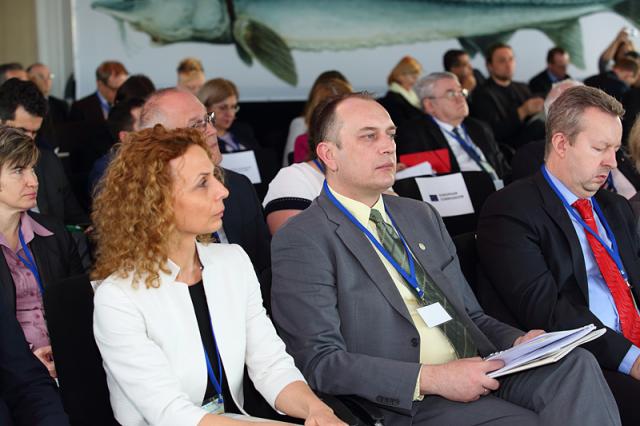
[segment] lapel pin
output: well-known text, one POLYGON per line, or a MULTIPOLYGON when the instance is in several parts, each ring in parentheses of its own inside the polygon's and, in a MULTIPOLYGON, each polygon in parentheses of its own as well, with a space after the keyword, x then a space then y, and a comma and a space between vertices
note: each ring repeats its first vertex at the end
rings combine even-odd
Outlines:
POLYGON ((422 251, 425 251, 426 249, 426 247, 424 243, 419 243, 418 246, 422 251))

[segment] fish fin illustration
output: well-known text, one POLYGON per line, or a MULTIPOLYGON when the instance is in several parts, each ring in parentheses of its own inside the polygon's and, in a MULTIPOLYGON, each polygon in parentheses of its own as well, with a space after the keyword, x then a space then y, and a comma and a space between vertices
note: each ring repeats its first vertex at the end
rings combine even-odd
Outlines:
POLYGON ((274 31, 268 27, 249 18, 238 16, 233 27, 233 34, 236 42, 242 49, 255 58, 264 66, 280 79, 293 86, 297 85, 298 78, 297 73, 291 52, 285 41, 274 31))
POLYGON ((614 12, 630 21, 635 27, 640 27, 640 5, 637 1, 633 0, 628 0, 615 4, 612 8, 614 12))
POLYGON ((250 53, 239 43, 235 43, 235 45, 236 51, 239 57, 247 66, 251 66, 253 63, 253 59, 250 53))
POLYGON ((483 55, 491 45, 501 42, 505 43, 510 39, 514 32, 512 31, 505 32, 501 32, 492 34, 460 38, 458 39, 463 49, 469 53, 473 57, 478 53, 483 55))
POLYGON ((586 68, 585 67, 583 49, 582 32, 580 23, 578 19, 552 22, 536 25, 534 28, 544 33, 555 45, 563 48, 570 54, 572 64, 582 69, 586 68))

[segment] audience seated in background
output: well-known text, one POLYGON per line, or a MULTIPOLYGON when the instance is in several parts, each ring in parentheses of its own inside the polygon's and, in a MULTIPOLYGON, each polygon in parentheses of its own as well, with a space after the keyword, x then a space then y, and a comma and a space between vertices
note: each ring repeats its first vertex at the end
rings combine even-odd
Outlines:
MULTIPOLYGON (((352 86, 347 82, 341 79, 328 79, 317 83, 310 94, 309 100, 306 107, 306 111, 304 119, 306 127, 309 125, 313 113, 318 104, 330 97, 353 92, 352 86)), ((306 161, 312 157, 315 157, 315 153, 310 154, 310 144, 308 130, 297 137, 294 144, 293 159, 293 163, 298 163, 306 161)))
POLYGON ((398 128, 396 140, 398 157, 406 154, 445 149, 448 154, 451 172, 468 171, 483 171, 489 174, 494 181, 501 179, 510 169, 494 139, 492 131, 485 123, 468 117, 469 109, 466 100, 467 90, 462 88, 456 76, 450 72, 431 73, 420 79, 414 87, 425 113, 422 117, 410 120, 398 128))
POLYGON ((471 106, 471 116, 486 122, 490 125, 498 142, 516 148, 529 141, 539 139, 544 136, 544 126, 535 116, 543 110, 543 98, 532 95, 526 83, 512 81, 515 70, 515 59, 511 47, 505 44, 500 43, 492 46, 485 55, 486 63, 490 76, 485 84, 476 88, 474 92, 474 100, 471 106))
POLYGON ((204 69, 200 60, 192 57, 189 57, 182 60, 179 64, 176 70, 177 72, 177 88, 186 90, 195 95, 196 95, 205 83, 206 77, 205 79, 204 69))
POLYGON ((115 100, 115 104, 131 99, 139 99, 146 100, 156 89, 154 84, 150 78, 143 74, 136 74, 130 76, 119 88, 116 94, 115 100))
POLYGON ((6 81, 12 78, 16 78, 24 81, 28 80, 28 76, 26 72, 21 64, 16 62, 10 63, 0 64, 0 86, 6 81))
POLYGON ((613 65, 618 61, 626 57, 627 53, 637 50, 636 49, 630 37, 631 30, 627 27, 623 27, 612 41, 603 52, 599 58, 598 63, 598 68, 600 73, 604 73, 612 69, 613 65))
POLYGON ((570 56, 562 47, 553 47, 548 51, 546 59, 547 64, 547 68, 532 78, 529 82, 530 91, 534 94, 544 97, 546 97, 550 90, 553 84, 571 78, 567 73, 567 69, 570 63, 570 56))
MULTIPOLYGON (((221 225, 228 191, 217 178, 219 174, 202 132, 196 129, 167 130, 158 125, 132 135, 132 141, 122 146, 107 173, 95 202, 94 215, 98 255, 93 277, 101 281, 95 295, 94 334, 103 359, 115 417, 122 424, 210 425, 223 424, 216 415, 222 412, 247 414, 243 407, 243 381, 245 362, 251 378, 271 406, 280 411, 318 425, 344 425, 309 389, 274 329, 262 305, 258 283, 247 254, 238 246, 205 243, 221 225)), ((228 424, 247 424, 229 420, 228 424)))
MULTIPOLYGON (((36 211, 56 218, 62 223, 75 225, 89 223, 89 217, 79 204, 74 195, 62 165, 60 161, 52 151, 39 148, 39 159, 34 169, 39 181, 36 211)), ((12 79, 0 86, 0 124, 20 129, 33 138, 38 132, 47 112, 47 103, 42 94, 32 82, 12 79)))
POLYGON ((68 426, 69 422, 63 408, 55 382, 51 379, 42 365, 32 354, 22 332, 11 311, 5 304, 0 302, 0 423, 4 426, 68 426))
POLYGON ((55 369, 42 299, 42 294, 51 283, 83 272, 75 243, 63 224, 54 218, 29 211, 35 207, 38 188, 38 180, 34 170, 39 151, 31 137, 22 131, 10 127, 0 126, 0 213, 0 244, 2 255, 0 263, 0 290, 2 294, 0 302, 16 315, 32 351, 47 368, 52 377, 56 377, 55 369))
POLYGON ((597 88, 602 90, 619 101, 621 101, 625 93, 630 89, 631 85, 635 82, 638 75, 639 66, 637 61, 627 58, 623 58, 615 62, 612 70, 592 76, 584 80, 585 85, 597 88))
POLYGON ((395 125, 400 126, 406 121, 415 118, 421 117, 422 113, 419 98, 413 90, 413 86, 421 75, 423 70, 422 65, 414 58, 410 56, 405 56, 395 65, 387 78, 388 90, 384 97, 380 98, 379 101, 386 109, 389 113, 395 125))
POLYGON ((293 119, 290 124, 287 139, 285 143, 283 158, 283 167, 289 166, 292 162, 290 157, 293 153, 295 141, 299 136, 307 132, 308 125, 306 119, 307 115, 310 114, 310 105, 313 93, 316 91, 316 86, 325 82, 326 81, 336 79, 341 80, 350 86, 349 82, 343 74, 335 70, 330 70, 322 73, 315 80, 309 92, 302 115, 293 119))
POLYGON ((229 80, 221 78, 208 80, 196 95, 205 107, 208 113, 215 113, 215 119, 214 124, 216 128, 219 148, 221 153, 235 152, 250 149, 255 149, 260 147, 259 143, 256 139, 252 129, 247 123, 236 121, 236 115, 240 108, 238 104, 239 94, 235 84, 229 80))
POLYGON ((609 174, 616 166, 616 152, 620 147, 622 106, 614 98, 595 88, 581 86, 568 89, 551 105, 548 116, 544 167, 533 176, 516 182, 489 198, 482 209, 478 227, 478 249, 482 268, 488 279, 479 285, 479 297, 488 312, 511 320, 513 326, 542 328, 552 331, 580 327, 591 323, 608 329, 603 336, 586 346, 596 356, 618 404, 624 425, 640 425, 640 412, 637 406, 637 397, 640 387, 640 316, 636 307, 640 297, 640 260, 638 256, 640 244, 633 212, 624 198, 602 188, 609 174))
POLYGON ((96 81, 97 89, 94 93, 74 102, 70 111, 70 120, 75 121, 98 122, 104 122, 108 116, 109 111, 114 102, 117 91, 122 84, 128 79, 128 72, 122 63, 115 61, 105 61, 99 65, 96 71, 96 81))
MULTIPOLYGON (((224 173, 224 182, 231 194, 224 200, 225 214, 222 227, 217 231, 216 236, 223 243, 239 244, 247 253, 261 282, 266 283, 270 282, 270 237, 261 206, 253 186, 246 176, 227 170, 221 169, 224 173)), ((206 112, 204 105, 192 94, 176 89, 165 89, 157 92, 149 98, 143 107, 140 119, 140 129, 148 128, 160 123, 168 129, 185 128, 196 128, 205 134, 215 167, 219 165, 222 159, 216 136, 216 129, 213 124, 215 114, 206 112)), ((269 295, 269 286, 265 285, 262 289, 264 298, 269 295)))
POLYGON ((468 95, 467 100, 470 101, 473 91, 477 86, 485 83, 486 79, 481 72, 471 66, 471 60, 468 53, 463 50, 452 49, 445 52, 443 56, 443 67, 445 71, 455 74, 458 78, 463 89, 467 89, 468 95))
POLYGON ((560 362, 501 378, 499 382, 486 374, 503 366, 501 361, 485 361, 478 357, 519 344, 541 334, 540 329, 526 334, 484 314, 462 274, 454 246, 437 212, 429 204, 405 198, 380 195, 395 182, 395 150, 394 135, 396 127, 387 112, 376 101, 360 93, 331 99, 322 106, 312 133, 318 142, 317 153, 326 168, 326 183, 322 193, 309 208, 290 220, 273 238, 273 317, 288 350, 313 388, 331 394, 356 395, 376 403, 384 413, 386 424, 397 426, 436 424, 619 425, 617 408, 592 354, 578 348, 560 362), (452 319, 440 326, 428 327, 416 310, 435 301, 452 319))
POLYGON ((49 109, 45 121, 50 120, 51 124, 57 124, 67 122, 69 110, 67 103, 63 100, 50 95, 54 76, 47 65, 40 63, 34 63, 27 68, 28 78, 36 85, 48 102, 49 109))
MULTIPOLYGON (((110 132, 117 143, 125 143, 129 133, 138 130, 139 124, 140 114, 145 101, 141 99, 132 98, 127 100, 116 103, 110 111, 107 123, 110 132)), ((115 145, 108 152, 95 161, 88 175, 88 187, 91 195, 93 196, 95 189, 113 158, 119 145, 115 145)))

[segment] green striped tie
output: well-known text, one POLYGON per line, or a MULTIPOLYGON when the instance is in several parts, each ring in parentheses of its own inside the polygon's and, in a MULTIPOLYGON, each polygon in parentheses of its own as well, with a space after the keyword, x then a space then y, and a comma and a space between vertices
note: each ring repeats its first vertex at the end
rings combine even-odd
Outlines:
MULTIPOLYGON (((418 283, 424 294, 422 301, 412 288, 413 293, 422 305, 429 305, 438 301, 453 319, 440 325, 439 326, 452 344, 459 358, 463 358, 472 357, 477 355, 477 349, 470 337, 469 332, 464 325, 450 303, 440 289, 419 263, 415 261, 415 270, 418 283)), ((393 226, 386 223, 378 210, 372 208, 369 219, 375 224, 382 245, 389 253, 392 257, 405 271, 409 272, 409 264, 407 254, 402 242, 393 226)))

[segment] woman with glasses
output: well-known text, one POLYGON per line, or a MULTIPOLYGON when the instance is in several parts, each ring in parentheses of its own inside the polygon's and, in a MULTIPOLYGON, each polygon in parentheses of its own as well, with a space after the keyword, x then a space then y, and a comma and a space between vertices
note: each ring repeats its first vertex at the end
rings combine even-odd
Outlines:
POLYGON ((31 211, 36 205, 38 181, 33 169, 40 153, 30 136, 16 129, 0 126, 0 302, 6 305, 16 316, 32 351, 47 368, 52 378, 57 376, 50 343, 42 297, 49 284, 83 272, 75 243, 65 227, 54 218, 39 214, 31 211))
POLYGON ((97 257, 93 278, 101 280, 95 294, 94 335, 103 359, 115 418, 123 425, 164 425, 168 426, 249 425, 245 418, 231 419, 230 413, 246 415, 243 405, 243 379, 246 364, 249 377, 271 406, 291 416, 307 419, 307 424, 319 426, 343 425, 306 385, 265 312, 256 275, 246 253, 237 245, 208 243, 212 233, 221 227, 224 210, 223 200, 230 194, 218 179, 220 171, 214 164, 202 133, 194 129, 167 130, 157 125, 132 135, 130 142, 122 146, 108 169, 95 202, 93 216, 97 241, 97 257))
POLYGON ((208 112, 215 112, 215 126, 217 131, 217 135, 221 152, 226 153, 259 148, 260 145, 256 139, 252 130, 248 124, 236 121, 236 115, 239 110, 238 100, 239 94, 235 84, 229 80, 221 78, 217 78, 207 81, 199 91, 197 95, 199 99, 204 105, 208 112))

